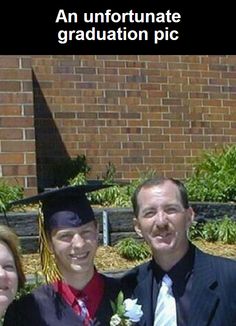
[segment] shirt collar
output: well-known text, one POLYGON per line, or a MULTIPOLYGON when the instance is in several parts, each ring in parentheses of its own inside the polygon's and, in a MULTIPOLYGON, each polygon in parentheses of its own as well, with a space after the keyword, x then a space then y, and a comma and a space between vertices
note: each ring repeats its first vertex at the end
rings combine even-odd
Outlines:
MULTIPOLYGON (((195 250, 194 246, 190 243, 189 248, 185 255, 167 272, 168 276, 172 279, 173 283, 173 287, 177 286, 177 292, 179 287, 180 288, 185 285, 189 277, 192 272, 194 263, 195 250)), ((166 273, 160 266, 155 263, 154 259, 153 258, 152 263, 152 264, 155 276, 158 282, 160 282, 160 281, 166 273)))
POLYGON ((99 274, 96 270, 92 278, 85 287, 81 290, 76 289, 66 283, 62 279, 54 283, 53 286, 56 292, 58 292, 63 298, 75 311, 79 311, 77 300, 82 299, 84 300, 90 315, 92 317, 94 316, 101 301, 104 293, 104 279, 101 274, 99 274))
POLYGON ((194 257, 195 251, 193 245, 190 244, 188 250, 181 260, 174 265, 168 273, 168 274, 171 278, 173 281, 173 283, 178 282, 182 279, 185 279, 192 271, 194 263, 194 257))

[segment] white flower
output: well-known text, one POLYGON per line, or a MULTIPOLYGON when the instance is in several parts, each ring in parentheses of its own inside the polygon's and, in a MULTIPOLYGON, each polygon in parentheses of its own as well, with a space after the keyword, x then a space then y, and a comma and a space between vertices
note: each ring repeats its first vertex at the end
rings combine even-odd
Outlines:
POLYGON ((142 316, 143 314, 141 307, 142 306, 137 304, 137 299, 131 300, 133 299, 125 299, 124 301, 125 311, 124 316, 129 318, 130 321, 134 322, 138 322, 142 316))
POLYGON ((110 322, 110 326, 131 326, 133 322, 134 323, 138 322, 142 316, 143 314, 142 310, 141 309, 141 305, 137 305, 137 299, 131 300, 133 299, 125 299, 124 301, 124 295, 122 291, 120 291, 115 301, 111 301, 111 305, 113 310, 114 315, 111 318, 110 322))
POLYGON ((114 314, 116 315, 113 315, 110 321, 110 326, 116 326, 120 325, 121 321, 121 318, 117 315, 119 314, 114 314))

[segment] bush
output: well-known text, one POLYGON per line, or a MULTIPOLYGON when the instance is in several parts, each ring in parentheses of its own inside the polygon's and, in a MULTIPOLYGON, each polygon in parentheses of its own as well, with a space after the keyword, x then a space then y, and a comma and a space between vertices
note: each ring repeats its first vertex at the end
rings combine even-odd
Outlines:
POLYGON ((236 180, 236 145, 231 146, 227 146, 221 150, 209 151, 205 151, 199 161, 194 166, 195 171, 191 177, 187 179, 185 185, 188 191, 189 199, 193 201, 217 201, 219 202, 236 201, 236 186, 235 188, 236 180))
POLYGON ((115 182, 113 178, 105 179, 105 183, 114 184, 113 186, 97 191, 93 192, 88 195, 90 195, 91 203, 103 206, 124 207, 131 207, 131 197, 137 186, 141 183, 146 179, 156 174, 156 170, 149 170, 142 172, 137 180, 134 180, 128 184, 124 185, 120 185, 120 184, 115 182))
POLYGON ((219 225, 218 220, 212 220, 214 221, 209 221, 203 225, 202 234, 202 238, 207 241, 212 242, 214 242, 218 240, 219 236, 218 237, 219 231, 219 225))
POLYGON ((43 279, 40 277, 38 273, 35 273, 34 278, 34 280, 29 282, 29 281, 26 282, 24 288, 23 288, 17 293, 16 298, 20 298, 20 297, 30 293, 35 289, 44 284, 45 283, 43 279))
POLYGON ((96 205, 107 206, 113 206, 125 207, 130 206, 130 199, 127 195, 124 188, 122 190, 122 187, 116 184, 114 184, 114 185, 107 188, 102 189, 91 193, 87 196, 90 198, 92 204, 96 205))
POLYGON ((58 162, 53 163, 52 171, 54 178, 54 185, 52 186, 59 186, 57 187, 63 186, 68 184, 69 180, 75 178, 78 174, 82 174, 87 175, 91 169, 88 164, 85 155, 78 155, 77 157, 73 158, 68 158, 62 159, 58 162))
POLYGON ((70 186, 83 185, 87 183, 86 179, 86 175, 83 173, 78 173, 74 178, 70 178, 69 181, 68 180, 70 186))
POLYGON ((116 247, 119 254, 123 257, 130 260, 143 260, 151 256, 151 253, 149 248, 147 244, 143 242, 138 241, 133 238, 126 238, 121 240, 114 246, 116 247))
POLYGON ((203 226, 205 224, 195 221, 191 224, 191 225, 188 231, 188 238, 191 240, 197 240, 203 238, 203 236, 202 232, 203 226))
POLYGON ((211 242, 220 241, 226 244, 231 244, 236 243, 236 221, 233 219, 225 215, 222 219, 212 220, 207 221, 203 222, 193 222, 193 223, 189 229, 188 235, 190 240, 204 239, 205 240, 211 242))
POLYGON ((13 186, 14 185, 10 185, 6 182, 2 180, 0 182, 0 211, 1 213, 7 211, 10 207, 9 203, 13 201, 18 200, 23 198, 23 188, 17 185, 13 186))
POLYGON ((223 242, 224 243, 231 244, 236 243, 236 221, 233 219, 226 216, 219 222, 218 240, 223 242))
MULTIPOLYGON (((103 181, 104 184, 108 184, 111 186, 100 190, 92 192, 87 195, 89 200, 90 200, 91 204, 95 205, 99 205, 105 207, 111 206, 114 207, 131 207, 131 197, 136 187, 146 179, 156 174, 155 170, 148 170, 141 173, 139 179, 135 180, 128 184, 121 184, 114 179, 115 175, 115 168, 113 164, 109 162, 106 173, 105 173, 103 181)), ((86 184, 88 181, 85 174, 80 173, 70 180, 69 178, 69 185, 79 185, 86 184)))

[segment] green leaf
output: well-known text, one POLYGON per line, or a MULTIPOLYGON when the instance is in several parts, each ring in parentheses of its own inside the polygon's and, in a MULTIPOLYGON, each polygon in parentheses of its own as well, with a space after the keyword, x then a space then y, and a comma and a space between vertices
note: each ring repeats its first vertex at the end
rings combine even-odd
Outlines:
POLYGON ((117 306, 120 307, 118 306, 123 305, 124 297, 124 295, 122 291, 120 291, 117 298, 117 306))
POLYGON ((125 308, 123 304, 122 304, 118 306, 117 313, 120 317, 123 317, 125 312, 125 308))
POLYGON ((117 309, 117 308, 116 304, 112 301, 110 301, 113 313, 115 314, 117 309))

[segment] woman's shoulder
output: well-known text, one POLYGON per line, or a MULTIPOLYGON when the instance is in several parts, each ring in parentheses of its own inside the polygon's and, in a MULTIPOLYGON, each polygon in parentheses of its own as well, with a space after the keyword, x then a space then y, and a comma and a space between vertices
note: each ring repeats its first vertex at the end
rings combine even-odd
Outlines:
POLYGON ((46 285, 42 285, 37 288, 26 294, 23 294, 19 297, 15 299, 11 305, 19 307, 19 306, 23 306, 26 304, 30 306, 34 304, 35 302, 39 300, 42 301, 46 299, 46 297, 54 295, 54 291, 52 285, 48 285, 44 284, 46 285))

